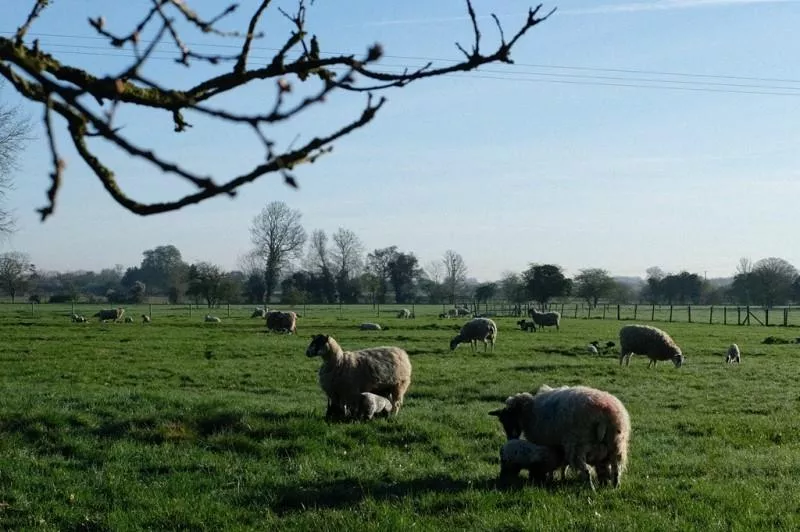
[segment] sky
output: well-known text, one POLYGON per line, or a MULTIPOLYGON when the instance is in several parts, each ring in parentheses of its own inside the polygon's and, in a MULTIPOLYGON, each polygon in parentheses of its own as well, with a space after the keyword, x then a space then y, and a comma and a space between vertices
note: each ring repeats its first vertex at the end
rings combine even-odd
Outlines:
MULTIPOLYGON (((452 249, 463 255, 471 277, 494 281, 505 271, 522 271, 532 262, 560 264, 570 276, 587 267, 605 268, 615 275, 642 276, 651 265, 672 273, 686 270, 710 277, 732 276, 739 258, 781 257, 800 267, 800 247, 793 245, 800 220, 800 73, 797 60, 800 0, 732 0, 570 1, 544 2, 543 11, 556 7, 556 12, 522 39, 512 53, 513 65, 489 65, 476 72, 426 80, 384 94, 389 100, 371 124, 338 141, 332 153, 296 170, 299 190, 288 188, 273 174, 243 187, 236 198, 220 197, 171 213, 142 217, 127 212, 106 193, 98 180, 69 148, 63 122, 56 120, 57 140, 67 164, 54 215, 42 224, 35 210, 44 205, 51 170, 49 150, 39 123, 41 110, 20 100, 7 84, 0 93, 3 102, 22 105, 36 123, 36 138, 21 156, 8 202, 20 228, 0 249, 28 252, 39 269, 61 271, 139 265, 144 250, 173 243, 188 262, 207 261, 235 270, 238 257, 252 249, 249 229, 255 216, 268 202, 278 200, 301 212, 305 230, 348 228, 357 233, 368 251, 392 245, 415 253, 423 265, 452 249)), ((322 53, 363 53, 371 43, 380 42, 386 54, 380 64, 390 70, 460 59, 454 41, 470 44, 471 30, 464 3, 456 0, 349 0, 346 4, 317 0, 308 10, 308 29, 318 35, 322 53)), ((139 110, 116 116, 130 137, 219 180, 245 171, 263 159, 263 151, 250 132, 197 119, 188 133, 174 134, 170 117, 139 110)), ((121 70, 131 59, 109 48, 86 23, 87 17, 103 14, 110 28, 127 30, 149 3, 142 0, 120 3, 87 0, 52 3, 29 34, 59 59, 103 75, 121 70)), ((98 153, 116 172, 122 187, 139 200, 173 200, 188 190, 183 184, 114 150, 96 144, 98 153)), ((280 147, 336 129, 361 111, 364 94, 341 94, 273 132, 280 147)), ((509 35, 524 20, 529 4, 516 0, 474 2, 487 52, 498 40, 490 13, 495 11, 509 35)), ((182 89, 212 72, 206 67, 187 69, 168 60, 175 55, 165 46, 147 66, 146 75, 182 89)), ((252 64, 266 61, 289 29, 273 6, 266 13, 265 37, 254 45, 252 64)), ((269 109, 273 85, 259 85, 219 102, 238 110, 269 109)), ((0 2, 0 32, 13 32, 26 16, 26 1, 0 2)), ((186 41, 202 52, 226 53, 237 40, 186 33, 186 41)), ((223 27, 243 30, 258 1, 245 0, 223 27)), ((200 14, 216 14, 223 3, 207 0, 189 2, 200 14)))

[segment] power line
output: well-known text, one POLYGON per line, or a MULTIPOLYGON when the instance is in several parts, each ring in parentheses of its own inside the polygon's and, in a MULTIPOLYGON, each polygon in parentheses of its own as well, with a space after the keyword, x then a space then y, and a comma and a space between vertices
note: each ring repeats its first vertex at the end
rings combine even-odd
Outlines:
MULTIPOLYGON (((762 77, 720 74, 708 74, 655 70, 581 66, 575 65, 551 65, 531 63, 513 63, 510 67, 521 67, 562 70, 571 70, 595 72, 605 72, 631 74, 668 76, 713 79, 724 79, 773 83, 793 83, 800 84, 800 79, 762 77)), ((457 63, 459 59, 418 56, 386 55, 385 58, 395 59, 457 63)), ((50 33, 32 33, 31 36, 94 40, 108 40, 100 36, 50 33)), ((213 48, 240 49, 240 45, 214 43, 196 43, 184 43, 190 46, 199 46, 213 48)), ((277 52, 279 48, 254 46, 250 49, 272 52, 277 52)), ((351 55, 353 52, 323 52, 323 55, 351 55)), ((139 42, 145 44, 153 42, 145 39, 139 42)), ((16 32, 0 32, 5 35, 12 35, 16 32)), ((50 43, 51 46, 60 43, 50 43)), ((61 46, 70 46, 66 43, 61 46)))

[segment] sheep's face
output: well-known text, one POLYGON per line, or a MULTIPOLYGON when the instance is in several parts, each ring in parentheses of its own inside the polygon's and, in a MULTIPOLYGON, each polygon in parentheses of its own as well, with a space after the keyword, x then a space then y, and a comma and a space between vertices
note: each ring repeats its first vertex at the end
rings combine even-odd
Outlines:
POLYGON ((314 335, 306 351, 306 357, 324 356, 331 351, 329 344, 330 337, 327 335, 314 335))
POLYGON ((502 425, 508 440, 516 439, 520 438, 522 431, 522 427, 520 421, 520 417, 518 414, 517 409, 512 406, 507 406, 504 408, 489 412, 489 415, 496 416, 502 425))
POLYGON ((450 342, 449 346, 451 351, 455 350, 459 343, 458 336, 455 336, 450 342))
POLYGON ((678 353, 672 357, 672 361, 676 368, 680 368, 682 365, 685 359, 684 354, 683 356, 680 352, 678 353))

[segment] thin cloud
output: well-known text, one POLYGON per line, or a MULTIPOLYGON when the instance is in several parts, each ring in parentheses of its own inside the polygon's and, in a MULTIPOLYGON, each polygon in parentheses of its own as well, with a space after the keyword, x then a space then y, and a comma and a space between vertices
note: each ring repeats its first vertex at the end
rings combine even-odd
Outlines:
POLYGON ((563 15, 578 15, 624 13, 629 13, 651 11, 661 11, 685 9, 708 7, 723 7, 766 4, 777 4, 796 3, 800 0, 658 0, 649 2, 636 2, 616 4, 586 8, 564 9, 557 12, 563 15))

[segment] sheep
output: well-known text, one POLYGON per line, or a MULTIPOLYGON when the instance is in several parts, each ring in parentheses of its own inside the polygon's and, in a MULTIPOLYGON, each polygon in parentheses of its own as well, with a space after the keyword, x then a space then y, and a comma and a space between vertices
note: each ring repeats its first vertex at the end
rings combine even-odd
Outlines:
POLYGON ((251 315, 251 318, 260 318, 265 319, 267 315, 268 310, 264 308, 260 308, 259 307, 255 308, 251 315))
POLYGON ((402 319, 408 319, 412 317, 412 314, 410 310, 406 308, 402 308, 397 314, 397 318, 402 319))
POLYGON ((360 403, 362 392, 369 392, 391 398, 392 410, 395 416, 399 413, 406 392, 411 383, 412 367, 407 352, 400 348, 392 346, 372 347, 346 353, 332 336, 319 334, 314 336, 306 350, 306 357, 320 356, 323 361, 318 373, 319 384, 328 397, 328 407, 325 417, 329 419, 339 412, 351 411, 360 403))
POLYGON ((375 323, 366 322, 361 324, 360 323, 359 329, 362 330, 373 330, 378 331, 382 330, 381 326, 379 324, 375 323))
POLYGON ((594 344, 590 344, 587 346, 587 350, 590 355, 598 355, 599 357, 599 352, 597 348, 594 344))
POLYGON ((89 321, 84 317, 85 316, 75 314, 71 314, 71 321, 74 323, 85 323, 89 321))
POLYGON ((149 323, 151 322, 151 318, 150 316, 146 314, 142 314, 141 316, 142 318, 142 322, 145 323, 149 323))
POLYGON ((535 332, 536 330, 536 324, 533 322, 522 319, 516 322, 520 329, 526 331, 530 332, 531 331, 535 332))
POLYGON ((555 311, 545 312, 543 313, 539 312, 535 309, 531 308, 528 312, 531 318, 535 324, 542 328, 546 326, 555 326, 557 330, 560 330, 560 313, 555 311))
POLYGON ((741 360, 741 353, 739 348, 737 344, 733 342, 728 349, 726 355, 725 362, 729 364, 735 362, 739 364, 741 360))
POLYGON ((500 482, 507 482, 517 477, 521 470, 527 469, 529 473, 529 480, 537 484, 552 481, 556 471, 561 470, 563 479, 563 471, 566 465, 563 450, 558 446, 551 447, 534 444, 524 439, 512 439, 505 442, 500 448, 500 482))
POLYGON ((648 368, 655 367, 658 361, 671 360, 676 368, 681 367, 685 359, 680 348, 667 333, 655 327, 644 325, 626 325, 619 330, 620 348, 620 366, 625 360, 625 365, 628 366, 632 354, 641 354, 649 357, 648 368))
POLYGON ((607 343, 606 341, 605 347, 610 349, 611 348, 615 347, 616 343, 612 341, 608 341, 607 343))
POLYGON ((456 313, 456 317, 461 317, 468 316, 472 313, 471 312, 466 306, 462 306, 455 309, 456 313))
POLYGON ((112 320, 116 322, 120 320, 123 316, 125 312, 125 308, 116 308, 114 309, 107 309, 98 311, 93 317, 97 317, 100 321, 112 320))
POLYGON ((446 313, 441 313, 437 316, 441 319, 447 318, 448 317, 446 313))
POLYGON ((491 344, 491 350, 493 353, 498 331, 496 323, 492 320, 487 318, 474 318, 465 324, 461 329, 458 335, 453 338, 450 342, 450 349, 453 350, 461 343, 469 341, 473 351, 477 351, 477 341, 483 341, 485 353, 489 341, 491 344))
POLYGON ((458 309, 454 308, 452 308, 447 310, 447 317, 449 318, 453 318, 458 317, 458 309))
POLYGON ((210 315, 206 315, 204 318, 204 321, 210 323, 221 323, 221 319, 218 317, 210 315))
POLYGON ((283 332, 287 332, 290 334, 297 334, 296 326, 297 316, 295 312, 291 311, 284 312, 278 311, 270 311, 266 316, 266 325, 268 330, 283 332))
POLYGON ((126 316, 124 319, 124 323, 132 323, 134 322, 134 318, 131 316, 126 316))
POLYGON ((355 417, 364 420, 370 420, 374 417, 389 417, 393 409, 391 400, 391 396, 388 398, 368 392, 363 392, 358 399, 354 411, 355 417))
POLYGON ((508 397, 504 408, 489 412, 500 420, 508 439, 515 439, 523 436, 533 444, 552 446, 560 446, 564 449, 566 463, 581 474, 593 490, 594 486, 588 464, 594 465, 600 483, 611 483, 618 488, 627 464, 630 433, 630 417, 623 404, 615 396, 603 391, 582 386, 553 388, 543 384, 535 393, 521 393, 508 397))

